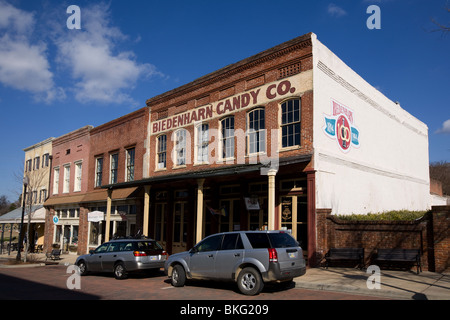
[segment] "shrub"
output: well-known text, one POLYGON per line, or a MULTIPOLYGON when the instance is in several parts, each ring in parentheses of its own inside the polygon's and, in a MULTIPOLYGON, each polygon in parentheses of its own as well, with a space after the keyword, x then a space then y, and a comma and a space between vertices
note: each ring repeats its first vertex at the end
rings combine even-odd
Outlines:
POLYGON ((428 211, 415 211, 401 210, 399 211, 390 211, 379 213, 358 214, 342 215, 336 215, 337 218, 348 221, 413 221, 422 218, 428 211))

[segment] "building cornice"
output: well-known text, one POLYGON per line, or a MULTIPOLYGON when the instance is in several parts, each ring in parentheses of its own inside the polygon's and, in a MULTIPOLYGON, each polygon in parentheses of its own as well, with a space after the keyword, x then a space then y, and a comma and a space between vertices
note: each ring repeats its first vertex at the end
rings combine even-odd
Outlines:
MULTIPOLYGON (((253 56, 240 61, 199 78, 189 83, 167 92, 147 100, 146 104, 150 107, 153 105, 164 103, 174 98, 194 91, 206 86, 210 85, 223 79, 232 77, 233 75, 241 73, 248 69, 256 67, 256 66, 291 53, 291 52, 312 46, 312 42, 311 37, 312 33, 308 33, 267 50, 253 56)), ((230 86, 229 82, 224 86, 230 86)), ((201 95, 205 95, 204 91, 201 95)), ((250 77, 253 78, 255 74, 250 77)), ((280 66, 276 66, 278 69, 280 66)), ((241 82, 243 79, 239 79, 241 82)))

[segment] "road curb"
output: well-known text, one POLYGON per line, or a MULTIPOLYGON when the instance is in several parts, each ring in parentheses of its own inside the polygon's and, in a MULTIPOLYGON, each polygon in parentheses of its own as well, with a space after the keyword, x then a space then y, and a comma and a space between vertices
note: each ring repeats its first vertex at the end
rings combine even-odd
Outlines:
POLYGON ((314 283, 298 281, 295 281, 295 287, 297 288, 313 290, 326 291, 341 292, 371 296, 382 297, 382 298, 404 300, 427 300, 427 296, 424 294, 416 292, 407 292, 403 293, 390 290, 382 289, 375 289, 361 288, 352 286, 342 285, 338 285, 319 283, 314 283))

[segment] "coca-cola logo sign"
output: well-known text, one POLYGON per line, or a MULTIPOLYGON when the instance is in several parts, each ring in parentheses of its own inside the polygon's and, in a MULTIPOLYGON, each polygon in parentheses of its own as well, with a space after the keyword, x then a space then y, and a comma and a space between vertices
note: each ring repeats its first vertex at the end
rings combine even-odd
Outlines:
POLYGON ((354 124, 354 112, 350 109, 342 104, 332 99, 332 115, 324 115, 325 125, 324 123, 323 131, 327 136, 337 141, 340 150, 346 153, 350 151, 351 147, 359 148, 360 144, 360 135, 359 130, 354 124))

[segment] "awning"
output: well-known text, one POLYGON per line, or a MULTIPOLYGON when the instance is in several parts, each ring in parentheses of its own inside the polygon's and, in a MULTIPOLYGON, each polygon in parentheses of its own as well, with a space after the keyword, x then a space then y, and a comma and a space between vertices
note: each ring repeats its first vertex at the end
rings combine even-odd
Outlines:
POLYGON ((60 204, 81 203, 85 196, 85 194, 80 194, 82 195, 66 196, 53 196, 49 198, 49 199, 45 201, 44 206, 52 206, 60 204))
MULTIPOLYGON (((99 189, 88 193, 76 195, 68 196, 53 196, 48 199, 44 204, 45 207, 58 205, 69 204, 76 204, 94 202, 105 202, 107 199, 107 190, 103 189, 99 189)), ((132 197, 137 197, 136 192, 139 187, 130 187, 132 188, 127 188, 115 190, 112 193, 112 200, 119 200, 126 199, 132 197)))
MULTIPOLYGON (((81 202, 85 202, 106 201, 107 199, 107 194, 108 196, 107 190, 103 189, 101 190, 97 190, 86 194, 81 202)), ((132 194, 136 191, 137 191, 138 187, 133 187, 131 188, 127 188, 114 190, 112 193, 112 200, 117 200, 126 199, 130 197, 137 196, 132 194)))
MULTIPOLYGON (((0 224, 21 223, 22 211, 22 206, 0 217, 0 224)), ((46 209, 41 205, 31 206, 31 223, 45 223, 45 215, 46 209)), ((28 223, 28 214, 29 208, 25 208, 24 223, 28 223)))

